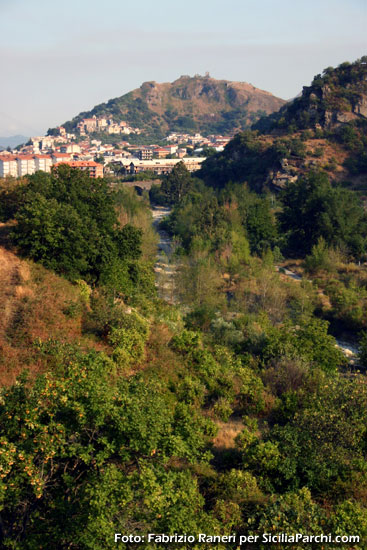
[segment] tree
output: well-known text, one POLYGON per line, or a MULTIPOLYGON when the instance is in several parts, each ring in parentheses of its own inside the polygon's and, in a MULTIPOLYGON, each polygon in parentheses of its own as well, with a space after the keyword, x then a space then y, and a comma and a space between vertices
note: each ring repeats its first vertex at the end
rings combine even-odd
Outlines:
POLYGON ((358 236, 366 237, 366 223, 363 210, 355 194, 351 191, 341 188, 332 188, 326 174, 321 172, 311 172, 309 175, 288 186, 282 195, 283 210, 279 215, 280 227, 287 234, 289 252, 302 256, 310 252, 313 245, 317 244, 319 238, 323 237, 328 246, 341 246, 353 248, 358 236))
POLYGON ((165 197, 168 204, 178 204, 193 186, 193 179, 183 162, 180 162, 175 165, 171 173, 163 180, 160 191, 165 197))
POLYGON ((15 216, 17 223, 13 231, 13 240, 22 253, 71 279, 82 278, 94 281, 109 270, 116 259, 125 260, 139 258, 141 254, 141 231, 129 225, 119 229, 113 199, 104 180, 94 180, 84 173, 64 165, 50 175, 41 172, 30 178, 30 184, 24 188, 24 193, 15 216))
POLYGON ((13 387, 1 390, 0 411, 0 543, 2 547, 17 550, 37 550, 43 547, 66 549, 74 546, 82 550, 102 550, 116 547, 111 533, 116 532, 116 520, 120 532, 143 534, 150 532, 162 533, 179 531, 195 532, 208 524, 217 529, 204 511, 204 502, 195 479, 189 468, 170 468, 170 460, 185 462, 207 461, 205 447, 212 430, 210 421, 200 417, 191 405, 178 402, 160 381, 144 381, 139 375, 125 379, 115 376, 113 362, 102 353, 92 352, 83 354, 68 346, 53 342, 39 345, 40 351, 48 357, 53 372, 41 376, 31 385, 24 376, 13 387))

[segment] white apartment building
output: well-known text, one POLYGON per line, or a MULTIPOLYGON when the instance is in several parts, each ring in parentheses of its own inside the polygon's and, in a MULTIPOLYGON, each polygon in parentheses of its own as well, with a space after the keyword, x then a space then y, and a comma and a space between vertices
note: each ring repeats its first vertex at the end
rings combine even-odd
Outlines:
POLYGON ((35 165, 35 160, 33 155, 19 155, 16 157, 18 168, 18 177, 20 177, 31 174, 35 173, 36 170, 35 165))
POLYGON ((53 164, 51 155, 34 155, 35 165, 35 171, 39 171, 40 170, 46 172, 51 172, 51 168, 53 164))
POLYGON ((16 156, 12 155, 0 155, 0 177, 5 177, 10 176, 17 177, 18 173, 18 165, 16 160, 16 156))

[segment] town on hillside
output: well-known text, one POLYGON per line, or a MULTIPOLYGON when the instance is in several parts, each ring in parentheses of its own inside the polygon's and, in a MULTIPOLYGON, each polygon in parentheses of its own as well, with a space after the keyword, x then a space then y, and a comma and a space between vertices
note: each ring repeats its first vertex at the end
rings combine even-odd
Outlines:
POLYGON ((68 133, 63 126, 59 126, 53 135, 31 137, 27 144, 0 152, 0 177, 20 177, 40 171, 50 172, 53 167, 64 164, 86 171, 93 179, 115 173, 128 176, 146 172, 158 175, 163 175, 171 172, 175 164, 182 161, 190 172, 197 171, 206 157, 205 153, 209 150, 222 151, 233 136, 211 135, 205 137, 198 133, 194 135, 183 133, 171 133, 165 137, 164 144, 152 144, 148 145, 130 144, 126 137, 130 134, 141 135, 141 129, 129 127, 124 121, 117 123, 112 117, 94 117, 82 119, 78 124, 75 133, 68 133), (116 135, 116 141, 112 143, 103 142, 103 133, 107 136, 116 135), (93 138, 97 132, 100 139, 93 138))

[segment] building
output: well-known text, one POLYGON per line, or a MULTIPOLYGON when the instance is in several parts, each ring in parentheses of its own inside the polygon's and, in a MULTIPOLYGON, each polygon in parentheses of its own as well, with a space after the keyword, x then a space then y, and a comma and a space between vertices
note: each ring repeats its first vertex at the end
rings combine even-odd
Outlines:
POLYGON ((196 133, 194 136, 190 136, 188 140, 188 143, 193 145, 200 144, 206 139, 199 133, 196 133))
POLYGON ((88 172, 91 178, 103 178, 103 165, 100 164, 93 161, 65 161, 61 162, 54 163, 54 168, 64 164, 73 167, 71 168, 76 168, 88 172))
POLYGON ((107 119, 102 117, 102 118, 97 119, 97 127, 98 131, 103 132, 106 128, 108 124, 108 123, 107 119))
POLYGON ((40 151, 43 138, 44 137, 31 137, 30 139, 32 144, 33 152, 35 153, 39 153, 40 151))
POLYGON ((51 170, 52 164, 53 164, 51 155, 34 155, 35 167, 35 171, 39 171, 50 172, 51 170))
POLYGON ((7 176, 17 177, 18 173, 18 165, 16 160, 16 156, 14 155, 6 154, 8 155, 3 154, 5 155, 0 155, 0 177, 9 177, 7 176))
POLYGON ((97 121, 95 116, 91 118, 89 118, 83 119, 84 128, 87 133, 95 132, 97 128, 97 121))
POLYGON ((111 120, 111 122, 107 127, 107 133, 110 134, 119 134, 121 133, 121 129, 119 125, 117 123, 113 123, 111 120))
POLYGON ((35 173, 36 170, 35 159, 33 155, 17 155, 16 159, 17 163, 17 173, 18 177, 22 177, 26 175, 30 175, 34 173, 35 173))
POLYGON ((207 160, 203 157, 189 157, 181 160, 179 159, 154 159, 150 160, 128 159, 123 159, 119 162, 125 169, 126 173, 135 174, 143 172, 152 172, 157 175, 162 175, 169 174, 177 163, 183 162, 190 173, 200 169, 202 161, 207 160))
POLYGON ((52 136, 44 136, 39 143, 39 146, 41 150, 50 150, 54 148, 56 139, 52 136))
POLYGON ((66 162, 71 160, 70 154, 68 153, 63 153, 55 151, 55 152, 52 153, 52 158, 53 164, 59 163, 62 162, 66 162))
POLYGON ((136 152, 138 160, 151 160, 153 157, 153 152, 151 149, 147 148, 142 148, 136 152))
POLYGON ((155 157, 155 158, 162 159, 160 158, 165 158, 169 155, 171 154, 169 149, 168 148, 159 147, 155 148, 153 152, 155 157))
POLYGON ((80 121, 77 125, 77 130, 78 130, 80 135, 83 136, 85 136, 86 135, 85 128, 83 121, 80 121))
POLYGON ((60 146, 60 151, 61 153, 76 154, 80 154, 81 152, 81 148, 79 144, 75 143, 70 143, 68 144, 67 144, 60 146))

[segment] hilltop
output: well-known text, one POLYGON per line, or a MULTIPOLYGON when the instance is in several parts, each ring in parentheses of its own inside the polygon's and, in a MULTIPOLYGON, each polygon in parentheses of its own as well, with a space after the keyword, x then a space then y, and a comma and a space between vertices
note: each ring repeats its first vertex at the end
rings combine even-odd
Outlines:
POLYGON ((115 122, 126 121, 128 126, 137 127, 146 135, 161 137, 172 131, 199 131, 205 134, 216 133, 224 133, 242 130, 248 127, 262 116, 270 114, 278 110, 284 105, 285 101, 274 96, 270 93, 259 89, 248 83, 217 80, 208 75, 195 77, 183 76, 171 83, 145 82, 138 88, 128 93, 96 106, 91 110, 81 113, 63 125, 68 132, 75 131, 77 125, 82 119, 94 116, 112 116, 115 122))
POLYGON ((291 131, 298 129, 314 129, 335 130, 344 124, 359 121, 367 118, 367 55, 353 63, 345 62, 336 68, 328 67, 322 73, 315 76, 310 86, 304 86, 301 95, 285 105, 277 113, 265 118, 254 124, 254 128, 264 131, 279 129, 291 131))
POLYGON ((321 75, 316 75, 311 85, 303 88, 302 95, 282 107, 279 112, 263 118, 253 125, 252 130, 237 135, 228 145, 223 152, 213 156, 203 166, 201 176, 211 185, 222 187, 229 181, 247 181, 252 188, 258 191, 282 188, 310 170, 320 169, 326 171, 332 181, 345 184, 361 191, 367 190, 367 156, 365 151, 367 143, 367 57, 363 57, 353 63, 343 63, 337 68, 327 67, 321 75))

